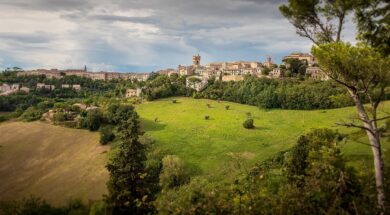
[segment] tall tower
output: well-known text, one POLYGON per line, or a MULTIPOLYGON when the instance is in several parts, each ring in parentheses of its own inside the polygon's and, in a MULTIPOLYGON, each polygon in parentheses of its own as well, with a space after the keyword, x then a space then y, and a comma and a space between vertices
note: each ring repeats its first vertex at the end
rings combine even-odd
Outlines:
POLYGON ((197 67, 200 66, 201 56, 198 54, 199 55, 193 56, 192 61, 193 59, 193 66, 197 67))
POLYGON ((273 65, 272 60, 270 56, 266 56, 266 60, 263 65, 264 65, 264 66, 269 68, 273 65))

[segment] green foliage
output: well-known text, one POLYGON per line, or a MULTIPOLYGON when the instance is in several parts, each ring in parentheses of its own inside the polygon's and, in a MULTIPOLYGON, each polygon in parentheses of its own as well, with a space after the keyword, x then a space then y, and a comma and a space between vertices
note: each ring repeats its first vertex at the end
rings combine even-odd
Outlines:
POLYGON ((358 5, 360 1, 348 0, 336 0, 332 1, 320 0, 289 0, 287 5, 281 5, 279 9, 283 16, 287 18, 294 26, 298 35, 308 38, 317 45, 322 43, 337 42, 341 39, 341 33, 345 18, 352 11, 354 6, 358 5))
POLYGON ((358 38, 376 49, 380 52, 385 56, 389 56, 390 52, 390 24, 389 17, 390 5, 389 1, 383 0, 362 0, 360 5, 356 8, 356 15, 358 26, 358 38))
POLYGON ((114 125, 118 125, 119 122, 125 121, 130 118, 134 111, 134 107, 130 105, 111 104, 108 108, 107 111, 106 117, 108 122, 114 125))
POLYGON ((68 114, 69 113, 61 112, 63 111, 59 111, 57 112, 53 115, 53 119, 55 123, 60 123, 66 121, 70 118, 68 114))
POLYGON ((287 77, 302 77, 306 74, 307 62, 305 63, 298 59, 287 59, 283 61, 287 64, 287 69, 289 76, 284 75, 287 77))
POLYGON ((190 178, 190 175, 183 161, 178 157, 174 155, 166 155, 162 160, 162 165, 163 165, 161 174, 160 175, 160 184, 163 189, 171 189, 175 187, 178 187, 185 184, 189 182, 190 178))
POLYGON ((205 118, 205 120, 209 120, 210 118, 211 117, 207 115, 203 118, 205 118))
POLYGON ((213 184, 203 178, 195 178, 188 184, 183 186, 178 190, 168 190, 160 194, 162 195, 157 199, 155 203, 157 210, 159 214, 232 214, 232 207, 234 207, 233 202, 226 187, 217 187, 213 184))
POLYGON ((109 194, 106 199, 108 205, 113 214, 124 214, 128 213, 143 214, 153 211, 153 206, 149 203, 154 199, 147 180, 147 174, 145 164, 146 158, 146 146, 139 142, 139 137, 143 133, 140 131, 139 118, 136 112, 133 112, 130 118, 121 122, 119 125, 119 129, 121 141, 117 153, 110 161, 107 166, 107 168, 110 174, 110 178, 107 184, 109 194))
POLYGON ((243 124, 243 127, 247 129, 251 129, 255 128, 254 124, 254 120, 250 118, 249 118, 245 120, 243 124))
POLYGON ((217 99, 258 106, 262 108, 304 109, 323 109, 350 106, 354 104, 344 88, 329 81, 322 82, 314 81, 278 80, 272 80, 253 77, 246 77, 244 81, 236 82, 225 82, 215 81, 214 83, 210 84, 201 92, 196 94, 197 98, 217 99), (342 97, 343 101, 339 101, 342 97))
POLYGON ((29 107, 36 105, 43 100, 43 99, 37 96, 30 94, 16 93, 18 94, 14 94, 6 96, 0 96, 0 111, 13 111, 18 108, 25 110, 29 107))
POLYGON ((29 122, 38 120, 42 117, 43 111, 38 109, 34 107, 29 107, 21 116, 21 118, 25 121, 29 122))
POLYGON ((375 50, 362 44, 355 46, 344 43, 334 43, 318 46, 320 47, 313 47, 312 52, 318 60, 319 63, 323 71, 331 77, 337 80, 348 88, 355 88, 357 92, 366 92, 366 87, 369 93, 374 93, 370 96, 375 100, 377 96, 382 96, 380 89, 377 93, 375 90, 388 86, 390 82, 390 57, 383 57, 375 50))
POLYGON ((31 197, 30 198, 26 198, 20 201, 8 202, 0 202, 0 214, 5 215, 38 215, 36 214, 43 215, 64 215, 66 214, 65 210, 59 208, 55 208, 50 205, 45 201, 39 198, 31 197))
POLYGON ((91 131, 97 131, 100 127, 103 121, 103 117, 101 112, 98 110, 90 110, 89 112, 88 110, 86 117, 82 119, 81 126, 81 127, 86 128, 87 128, 91 131))
POLYGON ((187 88, 186 85, 186 77, 182 76, 181 77, 177 76, 173 76, 169 77, 166 75, 154 74, 146 81, 145 88, 145 95, 148 101, 149 100, 153 100, 161 98, 164 98, 172 96, 189 96, 192 94, 193 90, 187 88))
POLYGON ((97 201, 99 202, 94 202, 91 207, 89 213, 89 215, 107 215, 107 207, 106 203, 102 201, 97 201))
POLYGON ((100 128, 100 143, 103 145, 105 145, 113 140, 114 140, 115 136, 113 132, 113 129, 115 129, 111 126, 104 126, 100 128))

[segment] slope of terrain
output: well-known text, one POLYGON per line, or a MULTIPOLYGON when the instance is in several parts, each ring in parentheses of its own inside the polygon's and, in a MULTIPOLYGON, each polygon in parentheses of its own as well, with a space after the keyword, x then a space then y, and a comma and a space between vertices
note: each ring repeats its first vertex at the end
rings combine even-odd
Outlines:
POLYGON ((25 196, 33 195, 41 197, 56 205, 64 204, 71 198, 79 198, 85 201, 92 200, 101 199, 102 195, 106 193, 106 182, 108 178, 108 174, 105 168, 107 157, 106 151, 108 151, 109 147, 100 146, 98 133, 93 133, 89 131, 65 128, 51 125, 39 122, 30 123, 18 122, 6 122, 0 124, 0 200, 4 200, 19 199, 25 196))
MULTIPOLYGON (((286 150, 295 144, 298 136, 311 129, 324 127, 337 129, 343 133, 350 134, 355 133, 359 130, 340 127, 335 127, 335 123, 356 116, 354 107, 329 110, 302 111, 296 110, 265 110, 251 106, 227 102, 219 102, 210 100, 185 98, 171 98, 145 103, 135 107, 141 117, 143 129, 156 140, 156 146, 170 154, 177 155, 185 161, 196 174, 213 177, 215 179, 227 178, 234 175, 236 169, 244 170, 255 163, 271 157, 282 150, 286 150), (254 119, 256 128, 252 130, 243 129, 242 123, 249 115, 254 119), (178 103, 172 103, 172 99, 176 99, 178 103), (225 106, 230 106, 229 110, 225 110, 225 106), (205 120, 205 116, 209 116, 210 120, 205 120)), ((61 205, 71 198, 80 198, 85 201, 100 199, 106 191, 106 182, 108 178, 108 174, 105 168, 109 146, 100 146, 99 141, 99 135, 85 130, 70 129, 39 122, 28 123, 20 122, 2 122, 0 128, 0 200, 18 199, 28 195, 41 196, 56 205, 61 205)), ((367 143, 364 133, 360 133, 355 140, 348 140, 343 147, 346 157, 352 165, 372 171, 371 151, 368 146, 357 142, 367 143)), ((384 138, 383 149, 387 162, 390 157, 390 146, 388 138, 384 138)), ((390 102, 386 102, 380 107, 379 111, 390 111, 390 102)))
MULTIPOLYGON (((355 129, 351 129, 343 127, 336 127, 334 124, 343 120, 347 122, 349 117, 355 117, 356 109, 352 107, 338 109, 305 111, 301 110, 264 110, 257 107, 227 102, 219 102, 205 99, 175 98, 178 103, 173 103, 171 98, 150 102, 139 105, 135 108, 141 117, 143 126, 147 134, 151 135, 156 141, 157 146, 172 154, 178 155, 201 174, 218 175, 230 175, 229 166, 245 162, 248 166, 271 157, 281 150, 286 150, 295 144, 299 136, 313 128, 333 128, 347 134, 359 131, 355 129), (252 130, 244 129, 242 125, 249 113, 254 120, 256 128, 252 130), (205 116, 210 116, 210 120, 205 120, 205 116), (224 109, 226 105, 230 106, 229 110, 224 109), (206 104, 210 104, 210 109, 206 104)), ((366 165, 371 165, 371 151, 367 145, 357 143, 350 139, 343 147, 348 159, 354 160, 354 164, 358 162, 366 162, 366 165)), ((386 102, 378 109, 390 111, 390 102, 386 102)), ((361 133, 358 141, 367 142, 365 134, 361 133)), ((383 144, 385 154, 388 154, 389 144, 383 144)))

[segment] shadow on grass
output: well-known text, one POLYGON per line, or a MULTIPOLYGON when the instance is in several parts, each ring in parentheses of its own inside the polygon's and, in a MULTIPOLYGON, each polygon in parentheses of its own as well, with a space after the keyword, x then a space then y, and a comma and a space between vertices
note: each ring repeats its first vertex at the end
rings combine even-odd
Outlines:
POLYGON ((165 129, 166 125, 167 124, 164 124, 158 120, 157 121, 157 122, 147 119, 141 118, 141 128, 145 131, 159 131, 165 129))
POLYGON ((253 129, 250 130, 272 130, 270 128, 266 127, 259 126, 255 126, 255 128, 253 129))

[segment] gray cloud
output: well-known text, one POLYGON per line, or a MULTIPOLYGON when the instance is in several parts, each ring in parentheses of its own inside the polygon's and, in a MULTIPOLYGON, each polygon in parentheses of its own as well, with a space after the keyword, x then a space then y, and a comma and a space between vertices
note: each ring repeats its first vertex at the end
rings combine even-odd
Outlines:
POLYGON ((107 69, 128 71, 134 69, 138 70, 174 67, 178 64, 184 64, 191 63, 191 54, 200 53, 203 57, 204 62, 242 59, 255 60, 263 59, 265 55, 272 55, 279 59, 283 55, 293 51, 309 51, 311 42, 297 36, 293 27, 279 13, 278 6, 285 1, 281 0, 145 0, 33 0, 0 0, 0 50, 0 59, 4 59, 2 64, 23 62, 21 67, 74 67, 86 65, 96 70, 107 69))

